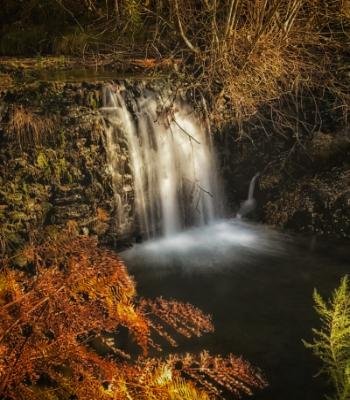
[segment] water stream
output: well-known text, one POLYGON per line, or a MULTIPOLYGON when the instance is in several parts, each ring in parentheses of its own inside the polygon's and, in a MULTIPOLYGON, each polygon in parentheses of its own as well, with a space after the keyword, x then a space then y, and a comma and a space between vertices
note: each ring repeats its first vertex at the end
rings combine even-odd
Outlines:
MULTIPOLYGON (((270 384, 268 389, 255 395, 255 399, 320 400, 329 389, 323 379, 314 377, 320 366, 309 351, 302 345, 302 339, 311 340, 312 328, 318 326, 319 322, 313 308, 312 294, 315 286, 327 297, 339 283, 340 278, 349 272, 348 247, 312 238, 300 238, 281 233, 264 226, 246 222, 241 218, 255 206, 253 191, 258 174, 252 179, 248 198, 242 206, 237 219, 223 220, 222 193, 217 172, 215 156, 206 124, 194 113, 193 109, 181 100, 140 86, 139 94, 127 93, 123 85, 105 87, 102 111, 105 121, 109 168, 113 178, 116 199, 119 209, 123 210, 123 200, 118 193, 118 153, 115 145, 118 135, 123 135, 127 140, 130 165, 133 177, 135 210, 140 231, 147 240, 121 253, 130 271, 137 278, 139 295, 150 297, 164 296, 190 302, 213 315, 217 331, 198 340, 186 341, 180 339, 180 350, 196 352, 204 348, 216 353, 241 355, 263 370, 270 384)), ((117 223, 123 224, 123 214, 120 210, 117 223)))
MULTIPOLYGON (((221 212, 221 199, 214 153, 212 147, 209 133, 204 124, 196 115, 193 109, 179 98, 142 87, 140 96, 128 95, 123 86, 105 86, 102 111, 107 121, 108 154, 111 161, 116 154, 113 144, 117 135, 124 135, 128 142, 129 160, 133 176, 136 213, 141 232, 149 239, 157 234, 168 237, 189 226, 199 226, 211 223, 221 212)), ((117 171, 112 167, 112 175, 117 171)))
POLYGON ((212 315, 216 331, 197 340, 180 340, 179 347, 174 351, 197 352, 204 348, 214 353, 241 355, 263 370, 269 382, 269 387, 252 397, 257 400, 283 399, 288 400, 321 400, 329 390, 324 376, 315 377, 320 365, 309 350, 304 347, 301 339, 312 340, 312 328, 321 326, 313 307, 312 293, 315 286, 324 297, 329 297, 343 275, 350 272, 348 243, 335 242, 307 237, 295 237, 277 232, 266 227, 234 219, 230 221, 220 221, 206 227, 192 229, 169 238, 162 238, 137 245, 121 254, 137 283, 137 289, 140 296, 174 298, 191 303, 212 315))

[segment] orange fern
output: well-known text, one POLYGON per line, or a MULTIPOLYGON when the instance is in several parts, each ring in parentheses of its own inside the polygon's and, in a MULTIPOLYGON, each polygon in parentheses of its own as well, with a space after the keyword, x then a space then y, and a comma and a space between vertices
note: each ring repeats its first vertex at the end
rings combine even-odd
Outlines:
POLYGON ((203 352, 198 358, 192 355, 181 356, 173 355, 164 360, 147 358, 148 347, 160 348, 151 337, 153 331, 175 345, 175 340, 167 330, 167 326, 186 337, 199 336, 214 329, 210 318, 192 305, 161 299, 136 301, 135 285, 121 260, 111 251, 98 248, 96 240, 83 236, 76 236, 70 231, 65 231, 54 239, 48 239, 44 244, 27 246, 24 250, 28 264, 27 269, 13 269, 3 261, 0 276, 0 396, 10 400, 25 399, 29 400, 92 399, 124 399, 133 398, 149 400, 197 398, 203 400, 224 395, 229 392, 237 396, 242 393, 250 393, 252 389, 265 386, 263 379, 245 362, 232 356, 226 359, 203 352), (143 355, 135 360, 124 349, 117 333, 122 327, 126 328, 130 338, 142 350, 143 355), (108 351, 102 352, 95 343, 104 346, 108 351))
POLYGON ((204 333, 213 332, 214 328, 211 321, 211 317, 205 314, 199 309, 188 303, 183 303, 173 300, 166 300, 160 297, 154 300, 146 299, 141 299, 139 307, 139 311, 147 316, 151 328, 160 336, 167 340, 171 345, 176 346, 176 341, 167 330, 169 327, 178 333, 188 338, 195 336, 199 337, 204 333))

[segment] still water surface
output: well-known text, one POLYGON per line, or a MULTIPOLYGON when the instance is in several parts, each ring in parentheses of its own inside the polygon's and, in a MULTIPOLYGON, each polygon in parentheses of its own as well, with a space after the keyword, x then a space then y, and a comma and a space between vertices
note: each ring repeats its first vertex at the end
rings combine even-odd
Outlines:
POLYGON ((262 226, 250 224, 237 220, 218 222, 208 227, 189 230, 168 238, 163 238, 139 244, 121 254, 136 280, 139 294, 146 297, 162 296, 190 302, 213 316, 216 332, 196 340, 180 340, 179 350, 195 352, 205 348, 214 353, 242 355, 246 359, 263 370, 269 382, 269 388, 255 395, 253 399, 268 400, 320 400, 328 389, 324 377, 315 377, 319 366, 310 351, 304 348, 301 339, 311 340, 311 329, 320 325, 313 308, 312 294, 315 287, 327 298, 338 284, 341 277, 350 272, 350 255, 349 242, 332 242, 320 239, 288 236, 262 226))

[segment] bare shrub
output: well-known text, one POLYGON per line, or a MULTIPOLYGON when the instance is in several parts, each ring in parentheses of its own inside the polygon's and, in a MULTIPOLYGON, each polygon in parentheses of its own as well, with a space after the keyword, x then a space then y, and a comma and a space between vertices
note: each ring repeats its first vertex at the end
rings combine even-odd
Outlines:
MULTIPOLYGON (((105 31, 117 26, 121 33, 118 38, 99 45, 100 53, 108 53, 117 60, 121 57, 128 58, 125 49, 129 47, 131 60, 138 54, 138 65, 150 66, 149 60, 169 60, 168 65, 173 65, 175 75, 195 98, 206 97, 212 121, 219 124, 235 120, 239 125, 253 117, 258 117, 258 124, 267 115, 261 116, 261 107, 272 106, 270 117, 277 131, 287 129, 298 133, 299 129, 313 130, 316 124, 323 124, 319 112, 322 101, 330 105, 331 111, 342 113, 341 118, 346 122, 350 101, 346 83, 345 43, 349 42, 350 25, 347 2, 340 0, 324 1, 320 0, 217 0, 200 2, 193 0, 169 0, 165 2, 156 0, 145 3, 133 1, 117 2, 118 13, 109 14, 104 25, 105 31), (123 36, 130 26, 129 12, 131 3, 138 4, 137 13, 138 22, 144 32, 142 39, 131 36, 123 36), (304 98, 310 98, 315 121, 306 120, 304 98), (295 119, 302 120, 303 127, 296 124, 295 119)), ((164 62, 153 62, 154 68, 162 68, 164 62)))

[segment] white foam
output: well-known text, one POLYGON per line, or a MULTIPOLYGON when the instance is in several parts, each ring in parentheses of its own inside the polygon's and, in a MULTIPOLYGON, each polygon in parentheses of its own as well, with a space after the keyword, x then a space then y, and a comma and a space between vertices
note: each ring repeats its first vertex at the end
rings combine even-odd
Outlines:
POLYGON ((207 226, 190 229, 171 236, 147 241, 136 245, 120 255, 131 265, 142 264, 146 270, 150 267, 157 268, 169 268, 177 265, 190 269, 199 268, 203 269, 214 268, 229 268, 242 263, 249 263, 251 259, 257 255, 277 255, 283 253, 285 236, 263 226, 244 222, 236 219, 218 221, 207 226))

